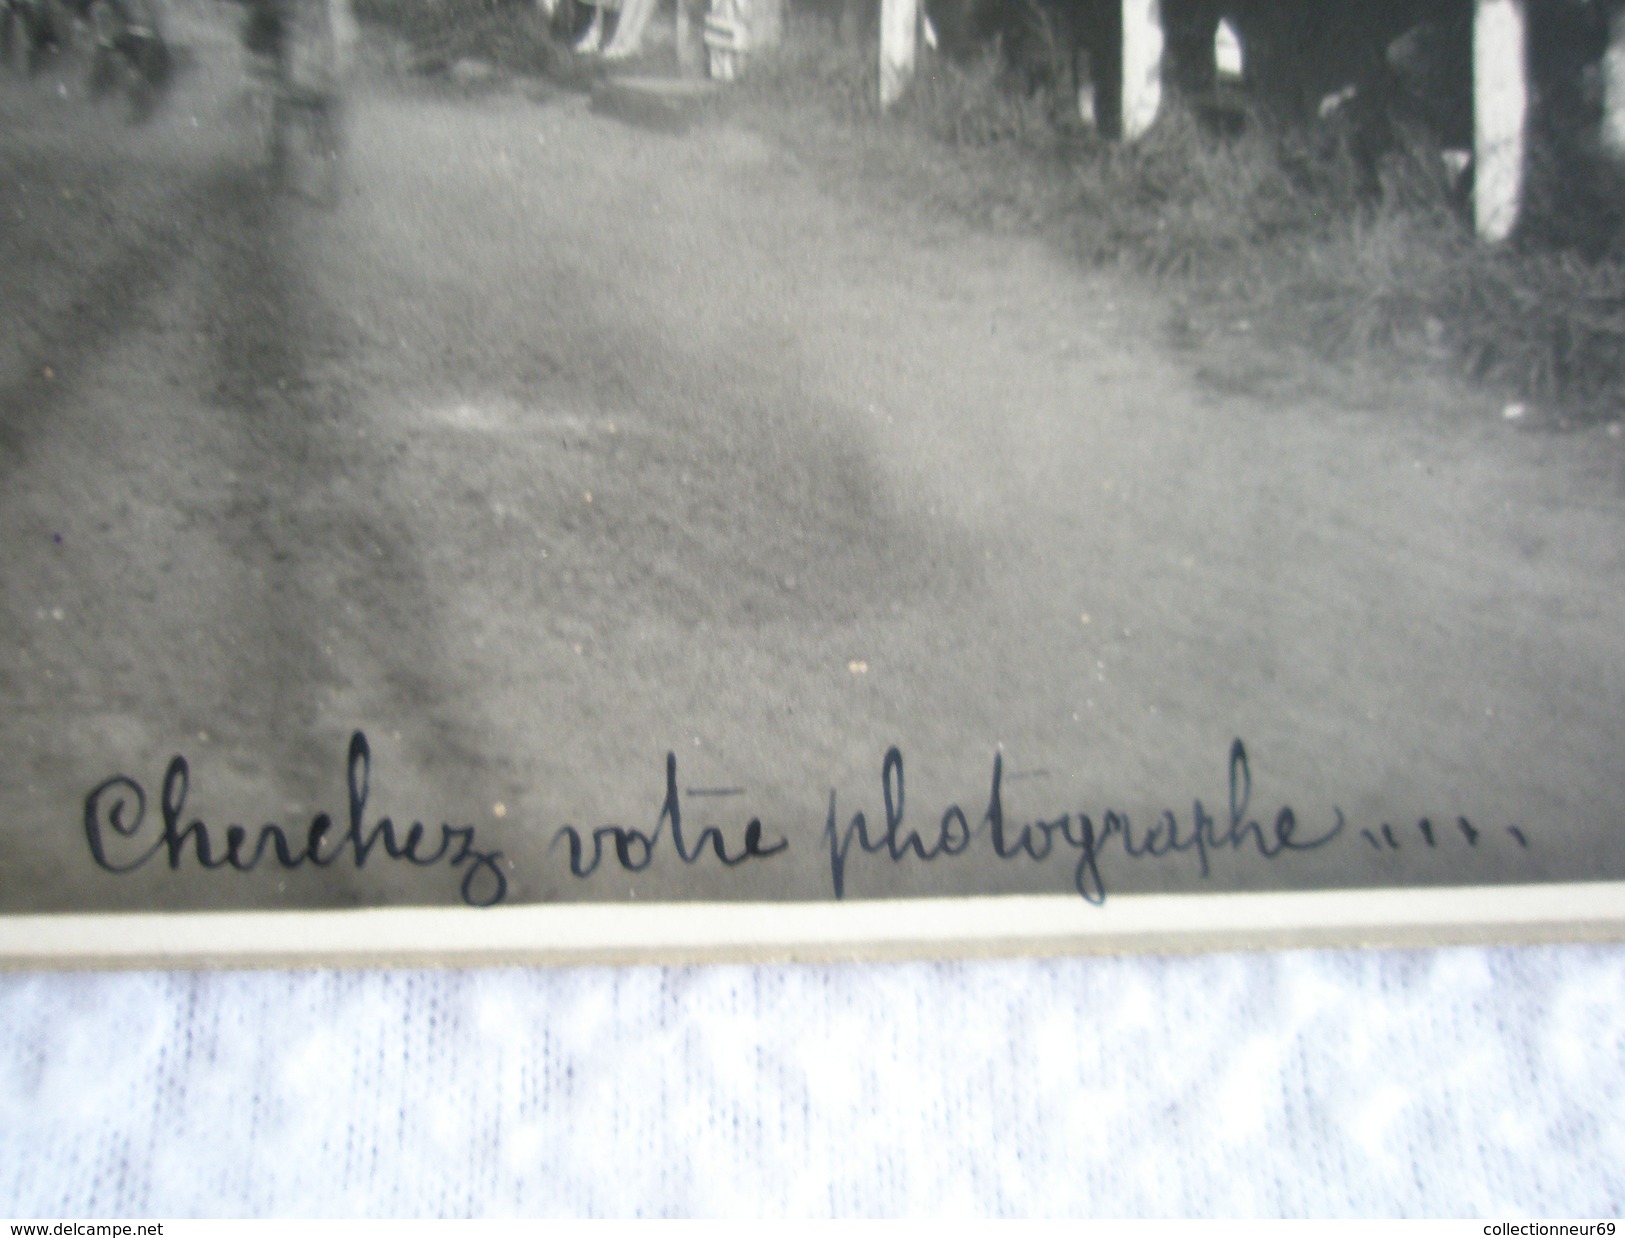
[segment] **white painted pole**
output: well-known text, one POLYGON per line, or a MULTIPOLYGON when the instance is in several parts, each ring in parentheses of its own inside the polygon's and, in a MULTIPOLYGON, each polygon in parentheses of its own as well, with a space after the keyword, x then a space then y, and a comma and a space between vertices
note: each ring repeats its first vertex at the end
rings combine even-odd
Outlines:
POLYGON ((1162 96, 1162 69, 1164 54, 1164 39, 1159 0, 1122 0, 1122 83, 1121 112, 1123 141, 1134 141, 1148 131, 1159 112, 1162 96))
POLYGON ((882 108, 888 108, 901 97, 913 75, 916 57, 916 44, 919 19, 919 0, 881 0, 880 32, 880 103, 882 108))
POLYGON ((1603 60, 1604 92, 1604 114, 1602 123, 1601 144, 1604 151, 1616 160, 1625 160, 1625 7, 1615 9, 1610 18, 1608 47, 1603 60))
POLYGON ((1474 201, 1476 229, 1481 238, 1495 243, 1507 239, 1517 222, 1522 198, 1525 167, 1525 133, 1529 94, 1526 54, 1526 16, 1522 0, 1477 0, 1474 30, 1474 201))

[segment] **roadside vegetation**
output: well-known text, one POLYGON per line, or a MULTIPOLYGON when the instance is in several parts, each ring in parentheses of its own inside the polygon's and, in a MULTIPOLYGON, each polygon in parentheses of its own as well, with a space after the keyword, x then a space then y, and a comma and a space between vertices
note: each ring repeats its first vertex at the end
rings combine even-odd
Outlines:
POLYGON ((429 73, 441 72, 462 60, 476 60, 508 73, 531 74, 557 73, 568 61, 567 53, 558 45, 547 18, 536 5, 508 0, 354 0, 355 15, 364 25, 388 31, 409 49, 412 69, 429 73))
MULTIPOLYGON (((785 45, 757 59, 723 105, 776 128, 810 157, 846 164, 901 203, 944 207, 973 222, 1043 234, 1082 263, 1126 267, 1156 280, 1170 295, 1174 341, 1193 347, 1237 335, 1337 363, 1445 367, 1529 406, 1531 419, 1567 424, 1618 420, 1625 402, 1625 175, 1575 153, 1565 135, 1537 135, 1524 221, 1512 243, 1491 247, 1475 239, 1462 192, 1427 139, 1399 128, 1401 140, 1373 163, 1357 158, 1353 135, 1335 122, 1302 129, 1278 129, 1237 107, 1218 123, 1173 99, 1146 138, 1125 146, 1086 133, 1052 91, 1018 83, 994 47, 961 62, 925 51, 907 97, 886 116, 878 111, 877 57, 869 42, 842 43, 831 24, 794 12, 785 45)), ((540 72, 580 84, 601 70, 581 64, 532 4, 496 0, 360 0, 361 17, 390 26, 432 60, 474 55, 510 70, 540 72)))

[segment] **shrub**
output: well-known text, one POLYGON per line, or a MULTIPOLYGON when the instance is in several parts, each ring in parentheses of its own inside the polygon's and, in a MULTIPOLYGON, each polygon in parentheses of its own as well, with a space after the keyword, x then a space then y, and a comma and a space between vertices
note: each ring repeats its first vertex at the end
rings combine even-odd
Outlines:
POLYGON ((990 48, 962 63, 927 52, 897 111, 900 119, 914 124, 936 139, 958 147, 977 148, 1011 143, 1037 150, 1049 147, 1055 139, 1048 93, 1042 90, 1029 93, 1015 91, 1006 80, 997 48, 990 48))
MULTIPOLYGON (((1465 189, 1455 183, 1427 134, 1394 125, 1395 145, 1372 164, 1357 135, 1334 124, 1283 129, 1248 114, 1222 132, 1175 98, 1143 139, 1125 146, 1058 130, 1052 100, 1014 87, 991 53, 959 64, 928 56, 905 98, 874 134, 919 135, 944 153, 933 163, 912 151, 893 165, 919 181, 908 197, 950 203, 976 221, 1015 212, 1034 221, 1087 264, 1116 264, 1152 274, 1213 319, 1248 319, 1273 338, 1340 359, 1358 351, 1421 358, 1562 406, 1569 416, 1613 417, 1625 400, 1625 175, 1537 132, 1524 225, 1514 243, 1492 247, 1476 241, 1467 218, 1465 189)), ((817 103, 847 123, 874 127, 879 119, 874 51, 809 40, 763 63, 757 97, 817 103)))
MULTIPOLYGON (((793 16, 784 45, 754 58, 731 98, 771 105, 805 138, 810 110, 868 135, 858 154, 865 179, 882 167, 902 201, 943 204, 978 222, 1020 219, 1057 237, 1070 253, 1091 264, 1113 263, 1150 273, 1215 319, 1249 319, 1284 342, 1309 345, 1328 357, 1369 350, 1448 361, 1472 376, 1565 406, 1569 414, 1616 416, 1625 396, 1625 175, 1566 133, 1536 130, 1524 226, 1514 244, 1493 248, 1476 242, 1465 218, 1464 199, 1426 135, 1394 124, 1395 145, 1373 164, 1357 133, 1334 124, 1284 129, 1233 111, 1223 132, 1174 99, 1142 141, 1126 145, 1100 141, 1053 123, 1067 110, 1046 89, 1025 86, 1003 70, 996 46, 957 61, 925 51, 905 100, 883 117, 878 106, 878 57, 872 40, 843 44, 828 23, 793 16)), ((358 15, 403 34, 426 66, 473 55, 508 69, 580 75, 576 59, 559 48, 531 0, 358 0, 358 15)))
POLYGON ((842 42, 822 21, 799 19, 793 11, 783 44, 751 59, 748 70, 735 90, 742 98, 774 103, 799 109, 810 107, 842 121, 873 121, 880 116, 878 55, 873 45, 842 42))
POLYGON ((553 38, 547 17, 529 0, 356 0, 355 9, 358 20, 388 29, 405 40, 412 49, 418 68, 440 68, 467 57, 483 60, 510 72, 558 72, 568 58, 553 38))

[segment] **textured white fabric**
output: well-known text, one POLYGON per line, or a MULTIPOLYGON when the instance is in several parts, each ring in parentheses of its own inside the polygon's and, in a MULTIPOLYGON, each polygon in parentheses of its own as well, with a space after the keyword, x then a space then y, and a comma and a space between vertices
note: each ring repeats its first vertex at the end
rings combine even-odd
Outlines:
POLYGON ((1625 1198, 1625 949, 1567 947, 860 966, 0 976, 0 1214, 49 1216, 939 1214, 958 1215, 1617 1215, 1625 1198))

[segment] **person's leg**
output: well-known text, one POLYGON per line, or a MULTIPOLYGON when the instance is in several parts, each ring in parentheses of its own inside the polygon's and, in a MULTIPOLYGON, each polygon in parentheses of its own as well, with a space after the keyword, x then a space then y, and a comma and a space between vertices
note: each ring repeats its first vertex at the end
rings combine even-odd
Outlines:
POLYGON ((578 53, 589 54, 598 52, 601 46, 603 31, 603 8, 598 5, 591 5, 592 17, 587 29, 573 46, 573 50, 578 53))
POLYGON ((637 54, 641 47, 641 38, 648 21, 654 10, 657 0, 624 0, 613 37, 603 51, 607 59, 619 59, 637 54))

